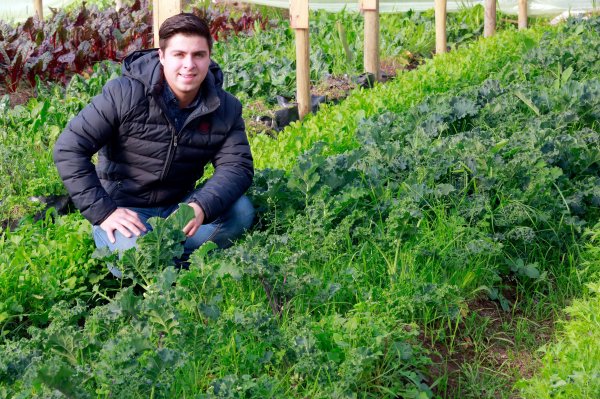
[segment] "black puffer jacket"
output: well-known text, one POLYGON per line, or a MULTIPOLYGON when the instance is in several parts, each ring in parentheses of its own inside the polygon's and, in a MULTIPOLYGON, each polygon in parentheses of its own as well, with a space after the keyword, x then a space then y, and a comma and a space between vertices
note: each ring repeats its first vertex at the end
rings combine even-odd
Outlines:
POLYGON ((199 203, 205 214, 205 223, 211 222, 236 201, 251 185, 253 174, 253 163, 241 113, 241 104, 237 99, 222 89, 222 73, 217 64, 212 63, 201 88, 201 100, 179 133, 166 117, 162 91, 165 83, 157 50, 147 50, 134 53, 127 57, 123 65, 123 76, 108 82, 101 93, 70 122, 57 140, 54 150, 54 159, 59 173, 76 206, 92 224, 100 224, 118 207, 151 207, 177 203, 193 192, 191 201, 199 203), (208 161, 216 167, 213 175, 200 189, 195 189, 196 182, 201 178, 208 161), (99 151, 98 163, 96 168, 90 158, 99 151))

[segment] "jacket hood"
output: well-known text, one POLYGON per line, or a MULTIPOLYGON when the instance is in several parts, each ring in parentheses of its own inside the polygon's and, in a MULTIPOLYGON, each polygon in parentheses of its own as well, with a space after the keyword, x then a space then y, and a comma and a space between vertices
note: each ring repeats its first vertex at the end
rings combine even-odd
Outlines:
MULTIPOLYGON (((122 69, 123 76, 129 77, 137 80, 143 83, 148 92, 161 92, 164 80, 163 70, 159 60, 158 49, 148 49, 134 52, 130 54, 123 60, 122 69)), ((204 89, 207 83, 216 88, 222 89, 223 81, 223 73, 219 65, 211 59, 208 73, 202 85, 204 89)))

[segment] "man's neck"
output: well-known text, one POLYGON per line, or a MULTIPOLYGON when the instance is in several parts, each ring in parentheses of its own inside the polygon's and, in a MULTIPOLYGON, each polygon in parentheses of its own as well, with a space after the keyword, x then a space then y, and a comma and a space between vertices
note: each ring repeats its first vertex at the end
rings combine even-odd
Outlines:
POLYGON ((170 91, 171 95, 174 96, 177 101, 178 105, 179 108, 182 109, 187 107, 194 102, 197 97, 200 90, 199 88, 195 93, 186 93, 182 95, 174 91, 167 82, 167 84, 164 89, 170 91))
POLYGON ((195 92, 195 93, 183 96, 177 95, 177 93, 174 93, 179 105, 179 108, 182 109, 188 107, 196 98, 198 94, 199 90, 195 92))

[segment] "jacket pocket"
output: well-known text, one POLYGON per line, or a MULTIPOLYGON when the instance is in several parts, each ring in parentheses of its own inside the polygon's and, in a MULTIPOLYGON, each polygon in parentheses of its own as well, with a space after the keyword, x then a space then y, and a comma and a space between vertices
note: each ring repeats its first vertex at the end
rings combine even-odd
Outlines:
POLYGON ((109 196, 111 196, 115 191, 121 187, 121 180, 117 180, 110 183, 106 190, 109 196))

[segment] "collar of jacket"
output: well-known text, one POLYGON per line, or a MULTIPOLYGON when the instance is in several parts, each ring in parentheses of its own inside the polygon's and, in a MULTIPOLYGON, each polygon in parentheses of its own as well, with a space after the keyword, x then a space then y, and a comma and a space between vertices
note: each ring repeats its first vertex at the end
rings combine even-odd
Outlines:
MULTIPOLYGON (((170 85, 163 85, 164 89, 162 92, 163 98, 165 102, 168 107, 179 107, 179 102, 176 97, 174 93, 170 87, 170 85)), ((191 103, 187 106, 182 109, 194 109, 199 104, 200 100, 200 90, 191 103)))

